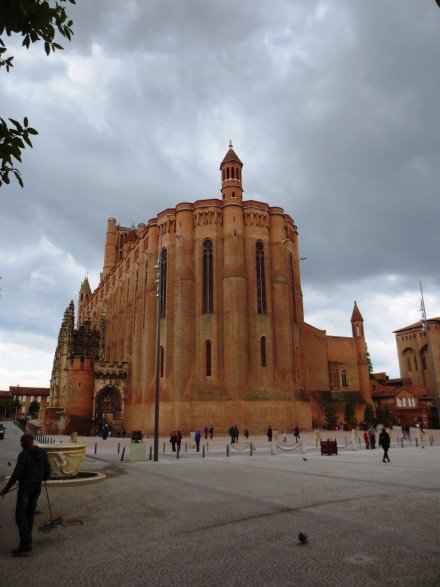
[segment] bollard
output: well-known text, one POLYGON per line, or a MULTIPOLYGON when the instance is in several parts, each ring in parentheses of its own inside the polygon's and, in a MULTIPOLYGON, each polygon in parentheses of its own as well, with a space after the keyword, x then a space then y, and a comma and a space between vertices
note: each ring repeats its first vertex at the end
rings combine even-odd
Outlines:
POLYGON ((205 445, 203 445, 202 448, 202 458, 205 458, 205 445))
POLYGON ((166 445, 164 441, 163 446, 163 452, 165 455, 165 449, 166 445))
POLYGON ((187 442, 185 442, 185 452, 187 452, 187 442))
POLYGON ((149 455, 149 459, 151 462, 152 458, 152 448, 150 445, 149 455))
POLYGON ((95 441, 94 454, 98 453, 97 452, 97 444, 95 441))
POLYGON ((229 445, 227 445, 226 450, 226 456, 229 457, 229 445))
POLYGON ((209 452, 209 442, 207 442, 206 445, 206 451, 209 452))
POLYGON ((403 438, 400 439, 401 443, 401 448, 403 448, 403 438))
POLYGON ((344 441, 345 447, 347 445, 347 441, 346 437, 344 437, 344 441))
POLYGON ((120 444, 118 441, 118 446, 117 451, 118 455, 120 452, 120 444))
POLYGON ((124 445, 122 452, 121 457, 120 461, 121 459, 121 463, 124 459, 125 451, 125 447, 124 445))
POLYGON ((177 450, 176 458, 178 459, 180 458, 179 453, 180 453, 180 449, 178 445, 177 450))
POLYGON ((418 447, 418 440, 416 436, 415 441, 416 443, 416 447, 418 447))
POLYGON ((250 456, 253 456, 253 444, 254 443, 250 442, 250 456))
POLYGON ((433 436, 430 436, 430 445, 433 446, 433 436))

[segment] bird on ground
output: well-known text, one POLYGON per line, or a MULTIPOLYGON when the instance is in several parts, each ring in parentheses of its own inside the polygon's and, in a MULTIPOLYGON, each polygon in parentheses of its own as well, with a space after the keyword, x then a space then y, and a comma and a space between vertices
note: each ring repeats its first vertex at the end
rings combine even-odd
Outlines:
POLYGON ((307 461, 308 459, 303 457, 303 461, 307 461))
POLYGON ((8 461, 8 466, 11 466, 11 462, 8 461))
POLYGON ((307 536, 302 532, 301 531, 298 535, 298 539, 300 544, 302 545, 306 544, 307 540, 307 536))

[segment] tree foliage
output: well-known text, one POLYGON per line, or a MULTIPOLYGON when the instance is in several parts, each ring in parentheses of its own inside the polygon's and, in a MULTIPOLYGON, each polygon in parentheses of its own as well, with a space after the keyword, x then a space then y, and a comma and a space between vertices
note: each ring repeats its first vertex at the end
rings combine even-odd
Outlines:
POLYGON ((344 417, 345 423, 350 424, 355 423, 355 406, 353 402, 349 401, 346 401, 344 407, 344 417))
MULTIPOLYGON (((0 69, 5 68, 8 73, 13 66, 14 57, 7 55, 7 49, 3 36, 19 35, 23 38, 22 45, 28 49, 33 44, 39 41, 43 42, 46 55, 64 48, 54 41, 57 33, 70 41, 73 34, 72 27, 73 21, 69 20, 65 7, 58 2, 54 3, 50 0, 1 0, 0 15, 0 69)), ((11 118, 7 119, 13 124, 9 126, 5 119, 0 118, 0 186, 10 183, 10 175, 14 175, 22 188, 23 184, 20 172, 15 166, 14 160, 21 162, 21 152, 27 146, 33 147, 29 136, 38 134, 36 130, 29 127, 27 117, 21 123, 11 118)), ((61 2, 75 4, 75 0, 58 0, 61 2)))
POLYGON ((366 404, 364 411, 364 422, 371 425, 376 423, 376 420, 374 408, 371 404, 366 404))
POLYGON ((330 401, 325 404, 324 411, 324 417, 328 428, 330 429, 336 426, 338 418, 336 411, 336 407, 334 402, 330 401))
POLYGON ((29 415, 35 415, 39 413, 40 409, 40 403, 36 400, 34 400, 30 403, 29 408, 29 415))

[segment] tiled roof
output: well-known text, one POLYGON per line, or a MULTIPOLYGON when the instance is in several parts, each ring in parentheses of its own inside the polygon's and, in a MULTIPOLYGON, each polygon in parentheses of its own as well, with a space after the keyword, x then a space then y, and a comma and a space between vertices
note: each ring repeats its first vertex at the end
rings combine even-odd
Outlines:
POLYGON ((9 391, 14 395, 50 395, 50 388, 46 388, 18 386, 10 386, 9 391))

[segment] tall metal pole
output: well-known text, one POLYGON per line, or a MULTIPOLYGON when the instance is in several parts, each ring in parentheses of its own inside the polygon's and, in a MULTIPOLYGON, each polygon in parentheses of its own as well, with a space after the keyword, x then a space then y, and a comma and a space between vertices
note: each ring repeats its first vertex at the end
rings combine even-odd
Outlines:
POLYGON ((157 286, 156 297, 157 295, 157 322, 156 326, 157 330, 156 335, 156 366, 155 407, 154 430, 154 461, 159 461, 159 411, 160 389, 160 368, 161 364, 160 327, 161 318, 162 288, 162 234, 161 227, 157 226, 160 232, 158 259, 156 267, 158 271, 156 280, 157 286))
POLYGON ((434 359, 433 351, 431 341, 428 322, 427 321, 424 300, 422 286, 420 281, 421 301, 421 310, 423 319, 424 329, 426 334, 431 363, 432 376, 433 390, 436 402, 437 412, 437 422, 440 426, 440 404, 437 381, 434 359))

